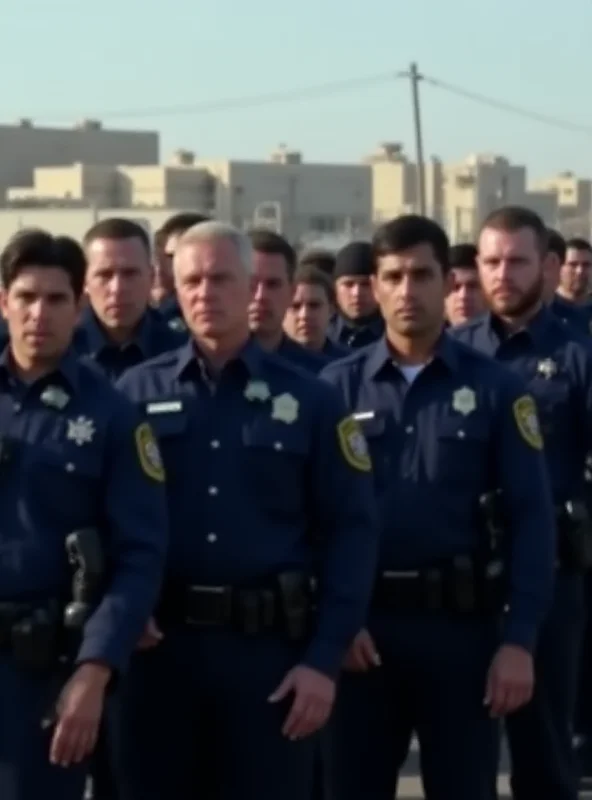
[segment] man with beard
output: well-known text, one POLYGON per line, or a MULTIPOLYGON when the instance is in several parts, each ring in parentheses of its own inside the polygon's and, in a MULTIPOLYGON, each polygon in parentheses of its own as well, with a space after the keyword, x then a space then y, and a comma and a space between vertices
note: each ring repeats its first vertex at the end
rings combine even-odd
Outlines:
POLYGON ((326 752, 331 800, 392 800, 414 731, 419 739, 424 790, 429 800, 494 800, 496 793, 500 717, 529 702, 533 687, 532 648, 552 591, 554 548, 553 512, 535 406, 521 379, 502 366, 451 338, 444 331, 444 298, 449 287, 447 235, 433 220, 407 215, 381 226, 374 235, 375 272, 371 284, 387 328, 384 338, 325 368, 321 377, 338 387, 363 427, 371 451, 381 525, 381 545, 372 604, 365 627, 350 648, 330 729, 326 752), (503 547, 482 501, 488 495, 486 507, 500 505, 508 520, 503 547), (504 567, 509 577, 509 611, 504 613, 504 567))
POLYGON ((504 363, 526 380, 537 403, 545 442, 545 452, 554 497, 558 535, 557 561, 554 600, 539 637, 535 659, 537 680, 532 703, 506 719, 512 762, 512 787, 514 799, 576 800, 577 794, 577 773, 572 746, 572 730, 580 645, 584 615, 583 572, 587 564, 580 550, 588 520, 578 521, 575 516, 586 513, 581 506, 586 455, 592 444, 592 362, 588 348, 576 340, 569 328, 543 304, 544 264, 547 253, 547 231, 536 213, 520 207, 505 207, 494 212, 484 221, 478 242, 480 279, 490 311, 482 317, 450 331, 451 335, 504 363))

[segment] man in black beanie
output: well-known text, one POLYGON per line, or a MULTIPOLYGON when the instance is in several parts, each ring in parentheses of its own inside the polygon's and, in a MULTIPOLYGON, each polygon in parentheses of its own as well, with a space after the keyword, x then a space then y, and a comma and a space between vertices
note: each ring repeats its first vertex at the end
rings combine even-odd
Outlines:
POLYGON ((384 322, 379 312, 371 288, 370 278, 373 272, 373 257, 370 242, 354 241, 345 246, 337 253, 334 271, 335 293, 338 310, 329 328, 329 336, 336 342, 347 347, 354 348, 362 347, 375 341, 383 334, 384 322))

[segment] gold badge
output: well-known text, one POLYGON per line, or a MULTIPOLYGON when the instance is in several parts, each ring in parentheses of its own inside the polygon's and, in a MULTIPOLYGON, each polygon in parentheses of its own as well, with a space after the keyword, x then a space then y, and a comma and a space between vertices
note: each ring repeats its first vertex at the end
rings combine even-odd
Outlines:
POLYGON ((543 376, 544 378, 549 379, 556 375, 558 370, 557 365, 552 359, 548 358, 539 362, 537 366, 537 373, 543 376))
POLYGON ((473 412, 476 408, 476 396, 474 391, 467 387, 463 387, 454 392, 452 406, 454 410, 465 416, 466 416, 473 412))
POLYGON ((338 438, 341 451, 347 463, 357 470, 365 472, 369 472, 372 467, 371 460, 366 440, 362 431, 357 421, 352 417, 347 417, 340 422, 337 427, 338 438))
POLYGON ((290 393, 285 393, 272 399, 272 410, 271 419, 283 422, 287 424, 291 424, 297 420, 299 409, 299 403, 290 393))
POLYGON ((150 426, 146 423, 142 423, 137 428, 135 432, 135 439, 140 463, 143 470, 146 475, 156 481, 160 482, 164 482, 165 478, 165 473, 159 448, 153 434, 150 426))
POLYGON ((532 447, 539 450, 543 449, 543 440, 539 425, 538 416, 534 400, 530 395, 523 395, 513 403, 513 411, 519 432, 524 440, 532 447))

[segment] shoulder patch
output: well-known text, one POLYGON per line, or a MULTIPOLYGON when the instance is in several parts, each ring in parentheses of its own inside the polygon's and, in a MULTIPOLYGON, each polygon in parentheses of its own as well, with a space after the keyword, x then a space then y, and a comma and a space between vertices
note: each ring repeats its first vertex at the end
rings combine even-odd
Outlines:
POLYGON ((142 423, 135 429, 135 441, 139 459, 142 469, 147 476, 158 482, 164 482, 165 478, 165 473, 159 448, 150 426, 146 423, 142 423))
POLYGON ((543 449, 543 440, 539 424, 538 415, 535 403, 533 399, 530 395, 523 395, 516 400, 513 404, 513 413, 519 431, 523 439, 532 447, 539 450, 543 449))
POLYGON ((340 448, 344 458, 348 464, 357 470, 365 472, 369 472, 372 467, 371 461, 366 440, 359 424, 354 418, 350 416, 342 420, 337 427, 337 431, 340 448))

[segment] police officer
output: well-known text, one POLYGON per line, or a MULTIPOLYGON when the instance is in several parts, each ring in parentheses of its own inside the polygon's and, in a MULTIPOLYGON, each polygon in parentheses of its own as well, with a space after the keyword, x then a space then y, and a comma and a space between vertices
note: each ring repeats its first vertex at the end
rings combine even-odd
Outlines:
POLYGON ((185 331, 185 324, 181 314, 174 287, 174 281, 172 269, 172 261, 176 244, 181 235, 195 224, 209 220, 206 216, 193 212, 181 212, 168 218, 160 229, 154 235, 154 269, 151 296, 153 306, 157 308, 173 330, 180 331, 185 331))
POLYGON ((581 332, 587 335, 592 334, 592 305, 589 299, 592 263, 592 247, 586 239, 580 238, 572 238, 566 242, 564 260, 559 273, 559 283, 553 305, 553 310, 581 332))
POLYGON ((538 405, 557 518, 558 544, 554 602, 540 634, 536 655, 537 684, 531 704, 506 720, 512 759, 512 788, 515 799, 538 797, 556 800, 574 800, 577 796, 577 777, 571 742, 578 664, 583 618, 583 571, 586 566, 586 540, 589 535, 589 521, 574 519, 584 499, 583 479, 586 455, 592 443, 592 363, 589 349, 582 345, 563 322, 544 306, 542 297, 544 260, 547 248, 547 232, 539 216, 521 207, 505 207, 494 212, 484 221, 478 243, 480 277, 490 313, 450 332, 453 336, 504 363, 525 380, 538 405))
POLYGON ((248 237, 230 226, 212 222, 195 226, 179 241, 174 260, 177 294, 194 339, 187 346, 128 372, 120 381, 121 389, 145 410, 159 434, 167 474, 172 527, 168 571, 158 619, 163 637, 153 650, 137 655, 125 693, 121 769, 124 800, 160 800, 164 797, 207 796, 208 769, 213 767, 216 796, 223 800, 303 800, 311 796, 315 732, 325 724, 333 705, 335 682, 345 650, 363 620, 373 577, 377 542, 369 457, 358 425, 346 413, 337 392, 263 348, 249 334, 251 247, 248 237), (317 593, 312 597, 308 574, 314 563, 320 564, 317 593))
POLYGON ((297 268, 294 278, 292 300, 284 319, 284 331, 294 340, 313 351, 323 355, 332 361, 349 354, 350 350, 332 341, 327 334, 335 301, 332 281, 327 275, 314 267, 305 265, 297 268))
POLYGON ((370 449, 381 518, 381 545, 374 597, 367 623, 349 652, 330 729, 328 754, 330 798, 391 800, 414 730, 419 740, 424 791, 429 800, 492 800, 497 797, 498 718, 529 702, 534 684, 532 651, 551 593, 554 547, 552 506, 534 403, 521 380, 510 371, 443 334, 445 296, 448 286, 448 239, 437 223, 419 216, 403 216, 378 228, 372 241, 377 265, 372 288, 387 325, 385 338, 326 368, 321 376, 339 388, 363 426, 370 449), (507 553, 505 588, 502 555, 507 553), (501 542, 500 518, 507 519, 501 542), (500 613, 507 598, 510 611, 500 613))
POLYGON ((328 356, 304 347, 284 333, 283 324, 292 299, 293 291, 293 280, 296 264, 296 255, 288 241, 278 234, 267 230, 254 230, 249 233, 253 251, 253 273, 252 298, 249 310, 249 318, 251 330, 263 348, 276 354, 308 372, 316 374, 331 360, 328 356))
POLYGON ((148 236, 142 227, 129 219, 108 218, 97 223, 84 236, 84 247, 87 261, 86 288, 89 304, 82 313, 81 323, 76 333, 74 343, 78 352, 90 358, 110 380, 115 380, 128 368, 159 354, 178 347, 185 339, 184 334, 171 330, 156 310, 149 307, 150 289, 152 277, 150 243, 148 236))
POLYGON ((43 231, 30 231, 10 241, 0 256, 1 305, 11 341, 0 357, 0 710, 0 797, 4 800, 81 800, 88 758, 93 749, 108 688, 119 679, 156 601, 164 560, 167 526, 163 467, 150 429, 127 400, 115 391, 95 369, 80 362, 70 346, 84 283, 85 259, 43 231), (78 587, 88 586, 88 570, 102 579, 102 590, 77 599, 91 605, 70 608, 69 622, 80 627, 66 636, 64 605, 72 589, 65 539, 76 532, 73 546, 84 567, 78 587), (109 570, 99 575, 98 556, 91 553, 101 551, 109 570), (60 656, 71 655, 71 668, 63 673, 60 656), (78 611, 89 612, 85 626, 78 611))
POLYGON ((450 248, 449 258, 451 287, 445 301, 445 309, 447 321, 452 326, 462 324, 482 313, 485 309, 476 263, 477 249, 473 244, 459 244, 450 248))
POLYGON ((373 342, 380 338, 384 329, 384 323, 376 304, 370 285, 370 278, 372 271, 372 254, 370 242, 354 241, 346 245, 337 253, 333 275, 335 287, 336 300, 338 311, 330 325, 329 336, 338 343, 349 348, 357 348, 373 342))

